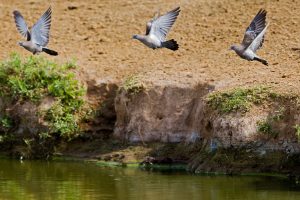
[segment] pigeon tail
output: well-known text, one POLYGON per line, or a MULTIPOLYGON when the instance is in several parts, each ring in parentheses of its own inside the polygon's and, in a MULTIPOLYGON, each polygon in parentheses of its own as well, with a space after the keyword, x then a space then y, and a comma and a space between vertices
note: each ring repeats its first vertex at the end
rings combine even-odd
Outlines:
POLYGON ((253 58, 255 59, 252 59, 258 61, 267 66, 268 66, 268 62, 266 60, 256 57, 253 58))
POLYGON ((172 40, 166 41, 162 43, 162 46, 169 49, 174 51, 178 50, 179 46, 175 40, 173 38, 172 40))
POLYGON ((48 54, 53 56, 57 56, 58 54, 56 51, 45 48, 42 48, 42 51, 48 54))

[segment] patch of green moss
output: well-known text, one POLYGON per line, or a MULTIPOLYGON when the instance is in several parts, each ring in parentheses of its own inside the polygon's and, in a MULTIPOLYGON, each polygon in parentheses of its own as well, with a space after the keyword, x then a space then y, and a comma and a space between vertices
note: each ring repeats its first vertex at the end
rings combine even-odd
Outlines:
POLYGON ((198 152, 190 162, 188 166, 188 170, 194 171, 198 173, 207 172, 216 172, 214 171, 229 173, 231 174, 243 172, 243 173, 250 172, 266 172, 271 173, 282 172, 286 169, 296 169, 299 165, 299 154, 294 156, 290 158, 283 152, 278 151, 272 152, 267 151, 264 153, 254 150, 242 148, 219 148, 216 152, 212 153, 207 152, 203 151, 198 152))
POLYGON ((270 98, 273 98, 277 96, 275 93, 271 92, 269 88, 268 87, 258 86, 260 87, 248 88, 236 88, 236 89, 224 92, 217 92, 209 95, 207 99, 207 103, 212 107, 222 113, 227 113, 239 111, 242 112, 246 112, 255 104, 260 104, 270 98))

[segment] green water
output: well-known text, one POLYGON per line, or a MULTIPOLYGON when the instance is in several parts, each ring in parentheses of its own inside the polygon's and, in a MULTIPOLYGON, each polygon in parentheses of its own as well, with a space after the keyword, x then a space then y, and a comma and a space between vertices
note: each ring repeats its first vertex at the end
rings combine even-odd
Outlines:
POLYGON ((285 180, 269 177, 231 176, 207 176, 191 175, 183 173, 167 173, 143 171, 138 169, 122 168, 109 168, 101 167, 91 163, 69 162, 61 162, 25 161, 21 162, 16 160, 0 160, 0 200, 20 199, 44 199, 54 200, 75 199, 86 200, 93 199, 116 200, 136 199, 143 200, 164 200, 168 199, 177 200, 187 200, 191 199, 204 200, 234 200, 238 199, 247 200, 264 200, 268 199, 273 200, 300 200, 300 188, 285 180))

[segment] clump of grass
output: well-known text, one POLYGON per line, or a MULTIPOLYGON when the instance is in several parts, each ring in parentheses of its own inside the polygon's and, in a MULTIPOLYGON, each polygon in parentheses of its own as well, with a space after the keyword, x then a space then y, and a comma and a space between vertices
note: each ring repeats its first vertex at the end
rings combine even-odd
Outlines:
MULTIPOLYGON (((75 74, 68 70, 74 68, 76 65, 75 61, 60 65, 37 56, 31 56, 26 59, 22 59, 19 55, 14 53, 8 60, 0 63, 0 96, 6 97, 14 101, 30 101, 38 104, 43 97, 51 96, 55 98, 56 102, 51 108, 41 115, 48 123, 50 127, 50 132, 43 135, 58 133, 60 136, 70 138, 76 135, 79 126, 80 118, 78 116, 84 103, 83 98, 85 90, 75 78, 75 74)), ((9 125, 9 121, 2 120, 1 123, 5 125, 9 125)))
POLYGON ((296 133, 295 133, 297 137, 299 143, 300 141, 300 124, 299 126, 298 124, 293 127, 296 129, 296 133))
POLYGON ((274 138, 278 136, 278 133, 273 130, 270 122, 264 120, 262 121, 258 121, 257 124, 257 128, 258 132, 260 132, 269 136, 275 137, 274 138))
POLYGON ((1 117, 0 118, 0 127, 5 130, 6 133, 7 131, 7 130, 13 127, 13 121, 9 116, 5 115, 1 117))
POLYGON ((283 107, 280 107, 279 109, 275 111, 274 115, 272 116, 272 120, 275 121, 279 121, 283 119, 284 117, 284 112, 287 110, 283 107))
POLYGON ((122 87, 127 93, 131 95, 135 95, 139 93, 144 90, 144 87, 137 76, 133 75, 131 76, 129 76, 124 82, 122 86, 122 87))
POLYGON ((14 125, 14 123, 13 119, 11 119, 8 115, 4 115, 0 117, 0 133, 1 131, 0 139, 0 143, 8 141, 13 139, 13 138, 9 133, 9 132, 14 125))
POLYGON ((63 65, 64 68, 69 69, 76 69, 77 67, 77 63, 75 58, 74 58, 70 60, 69 60, 64 64, 63 65))
POLYGON ((271 125, 267 122, 265 121, 259 121, 258 123, 257 121, 258 128, 256 129, 260 132, 267 134, 271 133, 272 131, 271 125))
POLYGON ((207 99, 208 104, 214 108, 214 109, 218 110, 222 113, 228 113, 238 111, 242 112, 246 112, 250 109, 253 104, 260 104, 270 98, 276 97, 276 94, 270 91, 271 90, 267 87, 256 87, 252 88, 237 88, 233 90, 225 92, 217 92, 209 95, 207 99))

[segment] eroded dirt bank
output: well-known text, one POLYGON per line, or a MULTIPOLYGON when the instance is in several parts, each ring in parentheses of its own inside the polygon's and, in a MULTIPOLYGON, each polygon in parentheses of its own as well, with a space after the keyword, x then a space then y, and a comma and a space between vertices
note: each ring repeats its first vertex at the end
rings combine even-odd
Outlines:
POLYGON ((299 125, 300 121, 299 99, 297 95, 277 93, 268 86, 252 86, 221 91, 214 91, 214 85, 200 83, 192 87, 176 87, 172 85, 154 85, 150 87, 145 86, 142 88, 137 84, 140 89, 134 93, 128 89, 122 88, 118 93, 115 100, 115 105, 117 118, 113 136, 134 143, 145 143, 158 142, 184 145, 188 149, 198 149, 191 153, 188 161, 190 171, 222 171, 226 172, 259 171, 286 172, 290 170, 299 173, 300 149, 299 125))
MULTIPOLYGON (((35 134, 47 130, 47 125, 34 114, 41 109, 49 107, 54 101, 50 97, 37 106, 31 103, 10 102, 0 101, 1 112, 11 115, 19 125, 11 130, 19 136, 29 139, 33 136, 38 145, 27 147, 31 140, 22 140, 0 147, 5 151, 9 149, 12 155, 23 156, 42 153, 43 158, 56 154, 73 155, 125 162, 142 161, 145 156, 158 157, 187 162, 191 171, 261 171, 299 171, 299 145, 297 137, 299 120, 298 98, 300 85, 299 52, 290 49, 299 47, 299 1, 282 0, 234 1, 230 0, 158 1, 123 0, 119 1, 97 0, 88 0, 84 2, 77 0, 67 1, 51 0, 53 15, 49 47, 59 51, 60 55, 52 60, 62 62, 76 58, 80 67, 75 70, 80 80, 87 85, 87 99, 95 111, 93 118, 85 121, 82 125, 85 134, 80 134, 76 140, 68 141, 55 137, 46 143, 35 134), (130 39, 133 34, 144 32, 145 22, 150 19, 159 8, 162 14, 176 6, 181 6, 181 13, 168 37, 176 39, 180 45, 180 49, 175 52, 164 50, 154 51, 130 39), (264 46, 258 53, 271 64, 267 68, 256 62, 246 62, 227 49, 231 44, 240 42, 245 29, 250 21, 261 7, 268 11, 267 20, 270 24, 264 46), (221 95, 208 100, 211 92, 216 91, 226 92, 231 89, 238 92, 221 95), (273 92, 268 91, 258 92, 254 87, 270 87, 273 92), (235 90, 240 87, 250 88, 250 91, 235 90)), ((19 0, 0 1, 3 30, 0 34, 0 58, 5 60, 12 51, 16 51, 28 58, 29 53, 15 45, 21 38, 16 29, 12 15, 14 9, 20 10, 30 26, 47 9, 49 2, 32 0, 27 3, 19 0)))
MULTIPOLYGON (((15 123, 9 130, 16 138, 1 146, 2 151, 8 152, 13 156, 25 158, 49 158, 54 155, 74 156, 105 161, 116 161, 120 163, 138 163, 144 161, 144 165, 155 162, 168 164, 177 163, 187 163, 189 171, 198 172, 216 172, 230 173, 253 172, 276 172, 292 174, 299 174, 300 154, 300 112, 299 95, 293 94, 281 93, 266 85, 253 85, 222 90, 216 90, 214 85, 203 83, 192 85, 181 85, 143 82, 138 76, 130 76, 121 85, 111 82, 93 81, 87 82, 86 100, 93 109, 93 114, 89 117, 84 118, 80 125, 81 132, 70 141, 55 132, 45 138, 40 135, 52 128, 41 118, 40 111, 55 104, 48 96, 38 104, 19 101, 13 101, 8 104, 5 100, 1 101, 1 110, 7 113, 15 123)), ((2 132, 9 133, 4 128, 2 132)))

